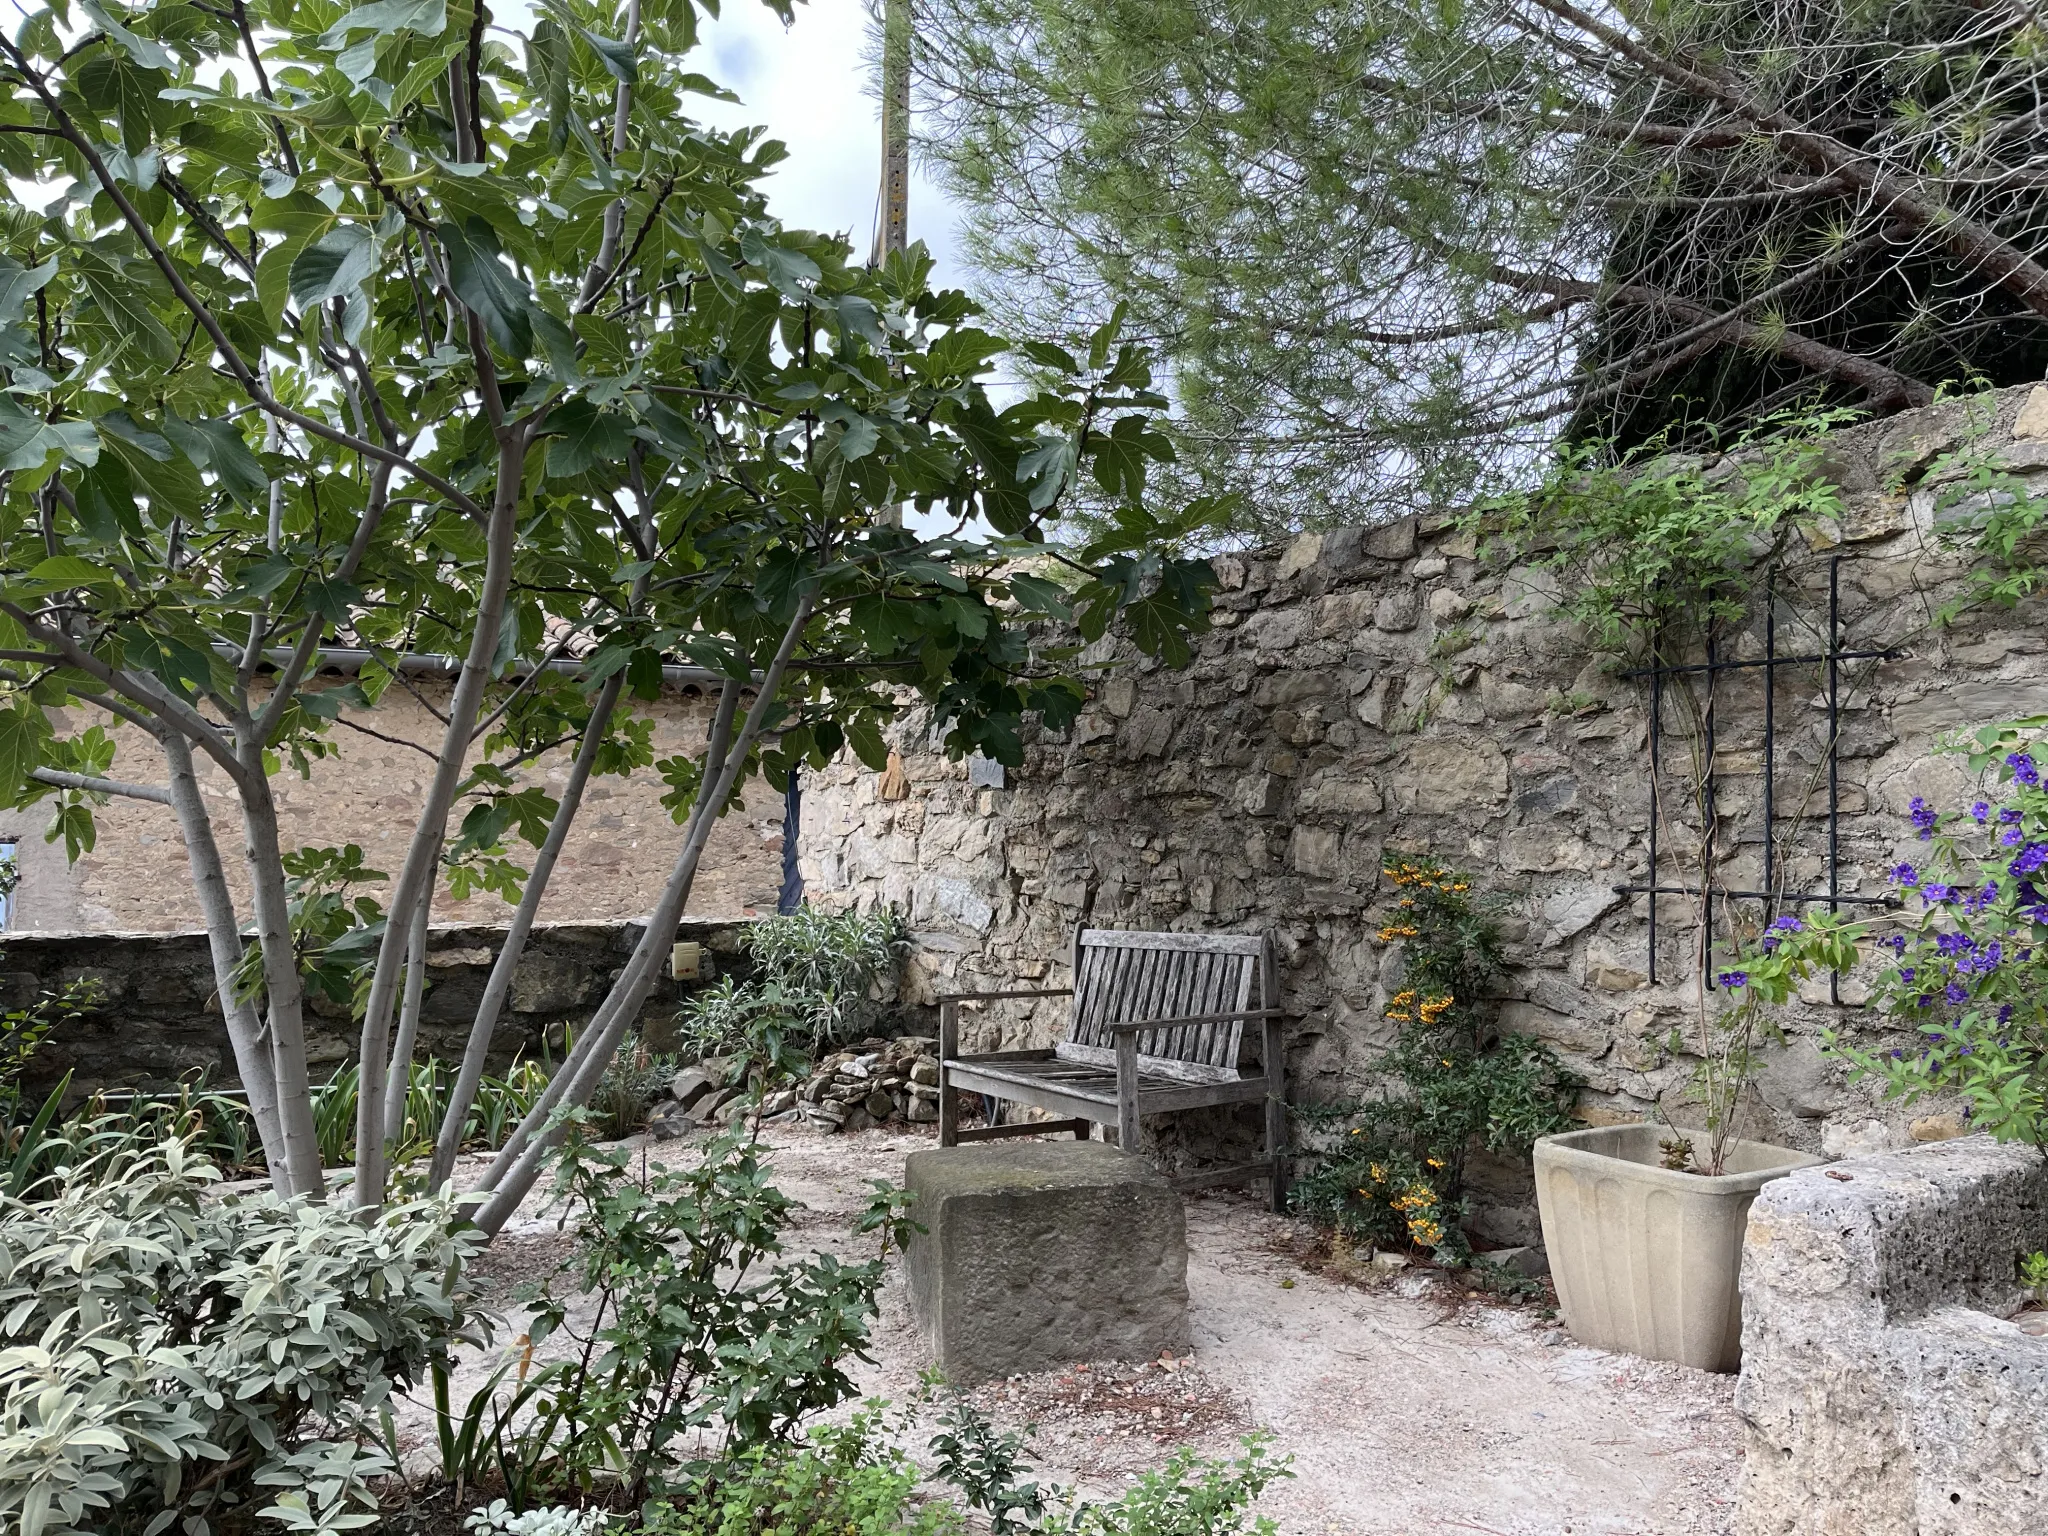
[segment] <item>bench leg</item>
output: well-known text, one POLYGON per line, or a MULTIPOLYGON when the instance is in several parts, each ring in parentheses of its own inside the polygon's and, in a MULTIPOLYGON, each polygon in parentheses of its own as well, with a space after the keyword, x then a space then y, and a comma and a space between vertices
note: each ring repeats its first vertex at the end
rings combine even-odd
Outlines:
POLYGON ((1135 1155, 1139 1146, 1137 1098, 1138 1094, 1137 1040, 1135 1032, 1118 1032, 1115 1045, 1118 1083, 1117 1120, 1119 1148, 1135 1155))
POLYGON ((1271 1168, 1270 1189, 1270 1207, 1276 1213, 1284 1213, 1287 1207, 1287 1118, 1284 1094, 1285 1088, 1283 1046, 1279 1019, 1264 1020, 1263 1042, 1268 1088, 1265 1103, 1265 1152, 1271 1168))
POLYGON ((940 1007, 940 1053, 938 1121, 940 1146, 948 1148, 958 1144, 958 1114, 955 1094, 951 1086, 948 1063, 958 1052, 958 1004, 950 1001, 942 1001, 940 1007))

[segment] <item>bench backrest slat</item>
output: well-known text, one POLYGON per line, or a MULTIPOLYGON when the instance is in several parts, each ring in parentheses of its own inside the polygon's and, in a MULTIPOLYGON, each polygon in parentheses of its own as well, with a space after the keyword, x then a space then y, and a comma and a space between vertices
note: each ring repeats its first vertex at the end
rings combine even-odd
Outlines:
MULTIPOLYGON (((1262 994, 1266 940, 1261 935, 1166 933, 1088 928, 1078 936, 1075 961, 1075 991, 1065 1045, 1088 1057, 1114 1052, 1113 1023, 1212 1014, 1273 1006, 1262 994)), ((1173 1026, 1138 1035, 1139 1054, 1153 1065, 1172 1063, 1210 1073, 1238 1070, 1244 1020, 1173 1026)))

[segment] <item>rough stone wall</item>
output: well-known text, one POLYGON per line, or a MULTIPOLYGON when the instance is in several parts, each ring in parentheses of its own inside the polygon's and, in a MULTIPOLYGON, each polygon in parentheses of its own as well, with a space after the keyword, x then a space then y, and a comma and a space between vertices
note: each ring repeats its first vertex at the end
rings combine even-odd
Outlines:
MULTIPOLYGON (((9 931, 167 933, 200 926, 183 845, 169 807, 117 798, 99 810, 97 846, 72 866, 62 846, 46 844, 47 806, 0 816, 0 836, 16 841, 21 874, 9 931)), ((444 727, 427 706, 446 708, 448 683, 389 688, 376 709, 347 717, 379 733, 378 737, 337 724, 330 733, 335 755, 314 763, 308 780, 287 769, 273 779, 285 846, 359 844, 373 867, 394 875, 401 864, 444 727)), ((542 905, 542 920, 585 922, 625 918, 647 911, 675 856, 681 834, 659 802, 666 786, 651 769, 593 781, 542 905)), ((715 830, 698 875, 690 910, 719 918, 773 910, 780 879, 781 811, 779 798, 756 787, 750 810, 730 812, 715 830)), ((650 706, 656 757, 701 750, 711 706, 698 690, 669 688, 650 706)), ((249 912, 234 799, 218 766, 196 754, 199 781, 215 812, 217 833, 240 912, 249 912)), ((147 736, 125 725, 118 728, 115 777, 159 784, 164 778, 161 754, 147 736)), ((470 923, 509 922, 510 908, 493 894, 454 904, 442 893, 435 918, 470 923)), ((559 793, 574 751, 565 747, 543 757, 520 776, 559 793)))
MULTIPOLYGON (((1556 577, 1540 569, 1497 569, 1451 524, 1410 522, 1300 537, 1284 547, 1219 558, 1217 622, 1182 671, 1100 644, 1086 658, 1103 666, 1088 707, 1064 735, 1041 731, 1001 788, 974 784, 914 723, 899 735, 903 783, 844 761, 810 787, 802 852, 813 899, 900 905, 918 936, 912 996, 1064 977, 1074 925, 1273 931, 1282 956, 1292 1075, 1302 1097, 1337 1100, 1356 1090, 1395 1031, 1382 1014, 1402 975, 1399 951, 1376 941, 1384 857, 1431 852, 1498 896, 1513 969, 1499 1010, 1503 1025, 1547 1039, 1588 1082, 1579 1113, 1593 1124, 1641 1118, 1660 1103, 1683 1124, 1689 1061, 1665 1043, 1702 1005, 1693 902, 1659 897, 1656 983, 1650 982, 1649 899, 1614 887, 1645 883, 1650 822, 1646 690, 1556 613, 1556 577)), ((1960 572, 1934 535, 1937 495, 1928 466, 1970 430, 1962 406, 1901 416, 1839 437, 1825 463, 1844 493, 1845 515, 1788 556, 1777 590, 1778 653, 1811 655, 1826 639, 1830 560, 1838 555, 1843 648, 1901 650, 1894 660, 1843 664, 1840 685, 1840 890, 1881 894, 1884 866, 1913 848, 1906 806, 1916 793, 1954 805, 1967 776, 1934 746, 1948 728, 2048 711, 2041 602, 1973 612, 1943 629, 1932 618, 1960 572)), ((1815 989, 1761 1078, 1743 1134, 1838 1154, 1956 1133, 1953 1116, 1883 1106, 1819 1051, 1823 1027, 1871 1028, 1852 983, 1840 1009, 1815 989)), ((1783 671, 1777 685, 1774 850, 1785 889, 1825 890, 1825 669, 1813 664, 1783 671)), ((1751 889, 1762 879, 1762 672, 1720 673, 1715 700, 1716 884, 1751 889)), ((2048 390, 1993 397, 1986 445, 2023 473, 2048 466, 2048 390)), ((1659 880, 1697 885, 1701 835, 1679 772, 1665 774, 1659 880)), ((1528 1241, 1535 1231, 1524 1173, 1491 1165, 1480 1170, 1481 1236, 1528 1241)), ((988 1017, 980 1045, 1050 1044, 1065 1020, 1056 1003, 988 1017)), ((1764 655, 1762 592, 1721 643, 1722 658, 1764 655)), ((1174 1159, 1209 1156, 1223 1128, 1168 1128, 1174 1159)), ((1679 699, 1667 697, 1666 769, 1687 755, 1679 699)))
POLYGON ((1800 1171, 1766 1185, 1751 1210, 1743 1257, 1744 1363, 1736 1400, 1749 1436, 1737 1525, 1740 1536, 2024 1536, 2048 1523, 2048 1339, 2027 1336, 2010 1318, 2020 1305, 2016 1258, 2048 1244, 2048 1165, 2035 1149, 1974 1138, 1800 1171))
MULTIPOLYGON (((27 1081, 31 1089, 44 1091, 71 1071, 71 1099, 102 1089, 160 1090, 201 1073, 214 1086, 236 1082, 204 932, 8 936, 0 945, 0 1008, 19 1008, 84 976, 99 982, 103 1001, 91 1014, 54 1032, 34 1057, 27 1081)), ((561 1049, 564 1027, 579 1027, 624 965, 644 929, 643 923, 591 921, 538 924, 521 959, 493 1039, 493 1065, 561 1049)), ((429 931, 428 988, 422 1003, 420 1051, 449 1061, 459 1058, 505 929, 480 925, 436 925, 429 931)), ((699 981, 675 983, 663 968, 642 1008, 641 1030, 657 1045, 680 997, 726 970, 744 970, 737 922, 685 919, 675 937, 706 947, 699 981)), ((358 1035, 346 1009, 309 997, 308 1054, 317 1079, 353 1058, 358 1035)))

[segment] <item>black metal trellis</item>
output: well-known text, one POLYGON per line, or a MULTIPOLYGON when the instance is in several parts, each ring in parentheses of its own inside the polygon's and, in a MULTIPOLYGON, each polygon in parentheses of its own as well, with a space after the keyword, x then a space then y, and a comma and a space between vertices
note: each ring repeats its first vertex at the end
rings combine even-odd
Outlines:
MULTIPOLYGON (((1649 981, 1657 982, 1657 897, 1669 894, 1704 899, 1709 927, 1715 899, 1758 899, 1796 906, 1825 902, 1832 913, 1844 905, 1885 906, 1894 898, 1843 894, 1839 882, 1839 756, 1840 668, 1843 661, 1888 659, 1902 654, 1898 649, 1842 650, 1838 575, 1844 557, 1837 555, 1830 560, 1827 646, 1821 653, 1779 656, 1776 644, 1776 571, 1767 584, 1764 658, 1756 660, 1723 660, 1718 656, 1716 638, 1710 626, 1704 663, 1635 669, 1622 675, 1650 679, 1649 764, 1650 768, 1649 868, 1645 882, 1614 885, 1617 894, 1648 894, 1649 981), (1827 890, 1819 892, 1774 892, 1775 691, 1778 668, 1818 663, 1826 664, 1827 752, 1827 890), (1717 824, 1715 756, 1717 747, 1713 677, 1717 673, 1753 669, 1764 671, 1762 890, 1736 889, 1713 884, 1714 835, 1717 824), (1705 887, 1660 884, 1658 868, 1661 801, 1660 740, 1665 678, 1705 673, 1710 681, 1702 725, 1704 762, 1701 870, 1707 872, 1705 887)), ((1704 985, 1712 987, 1711 939, 1701 947, 1704 985)), ((1839 1001, 1835 978, 1830 977, 1831 999, 1839 1001)))

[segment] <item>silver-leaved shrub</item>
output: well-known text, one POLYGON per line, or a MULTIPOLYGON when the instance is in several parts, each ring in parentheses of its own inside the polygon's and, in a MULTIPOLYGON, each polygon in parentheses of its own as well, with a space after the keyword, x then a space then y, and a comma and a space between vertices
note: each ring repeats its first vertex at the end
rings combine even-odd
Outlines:
POLYGON ((202 1536, 257 1512, 285 1531, 330 1534, 376 1524, 368 1480, 392 1470, 374 1435, 386 1402, 483 1327, 462 1279, 475 1238, 451 1231, 451 1206, 437 1199, 388 1208, 372 1219, 342 1207, 283 1200, 268 1192, 225 1198, 208 1192, 216 1171, 180 1142, 113 1151, 63 1172, 36 1200, 0 1199, 0 1528, 27 1536, 202 1536))

